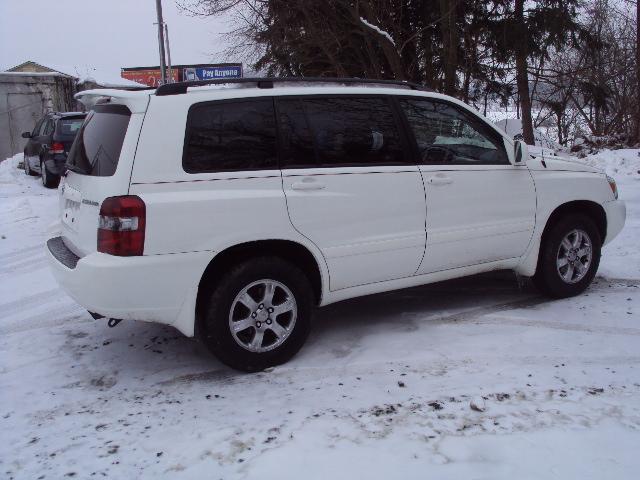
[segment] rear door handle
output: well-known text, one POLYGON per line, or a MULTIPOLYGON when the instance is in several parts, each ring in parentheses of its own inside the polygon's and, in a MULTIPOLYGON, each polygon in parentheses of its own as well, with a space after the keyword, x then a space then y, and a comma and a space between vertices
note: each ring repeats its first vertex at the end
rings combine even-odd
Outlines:
POLYGON ((291 187, 293 190, 304 191, 322 190, 327 186, 323 183, 318 181, 312 178, 305 178, 300 181, 292 183, 291 187))
POLYGON ((454 180, 450 177, 446 176, 442 175, 444 176, 432 176, 428 178, 428 183, 432 184, 433 185, 442 185, 451 184, 454 180))

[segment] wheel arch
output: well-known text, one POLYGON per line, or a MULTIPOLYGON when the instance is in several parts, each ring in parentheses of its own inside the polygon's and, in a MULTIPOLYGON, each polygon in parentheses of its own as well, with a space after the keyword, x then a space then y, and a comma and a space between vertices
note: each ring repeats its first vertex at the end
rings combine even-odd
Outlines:
POLYGON ((323 274, 319 260, 306 246, 292 240, 270 239, 245 242, 231 246, 217 253, 211 260, 203 272, 197 288, 195 329, 196 333, 200 330, 199 325, 205 307, 206 293, 214 288, 219 278, 219 273, 228 271, 234 265, 249 258, 261 256, 275 256, 291 262, 303 270, 311 283, 313 290, 316 305, 321 304, 323 292, 323 274))
POLYGON ((562 204, 552 211, 545 225, 542 235, 542 242, 544 242, 546 234, 555 223, 565 216, 574 214, 584 214, 593 220, 596 225, 601 241, 604 242, 607 230, 607 222, 605 210, 599 203, 587 200, 576 200, 562 204))
POLYGON ((601 241, 604 242, 607 230, 607 220, 604 208, 598 202, 587 200, 572 200, 557 206, 547 217, 541 234, 534 236, 534 240, 528 252, 515 269, 517 273, 529 277, 533 276, 537 271, 541 247, 550 229, 562 218, 568 215, 585 214, 594 221, 601 237, 601 241))

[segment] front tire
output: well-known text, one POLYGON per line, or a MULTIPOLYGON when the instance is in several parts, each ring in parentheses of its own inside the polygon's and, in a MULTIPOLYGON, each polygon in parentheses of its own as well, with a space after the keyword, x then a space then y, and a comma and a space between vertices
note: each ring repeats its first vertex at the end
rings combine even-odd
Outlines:
POLYGON ((296 266, 278 257, 258 257, 239 264, 217 281, 206 299, 207 306, 203 312, 201 338, 209 349, 225 364, 235 369, 248 372, 254 372, 286 362, 298 352, 306 340, 311 328, 314 298, 311 285, 306 275, 296 266))
POLYGON ((580 294, 591 284, 599 266, 602 242, 599 232, 593 220, 584 215, 570 215, 560 219, 544 234, 536 273, 533 278, 534 284, 544 293, 554 298, 564 298, 580 294))

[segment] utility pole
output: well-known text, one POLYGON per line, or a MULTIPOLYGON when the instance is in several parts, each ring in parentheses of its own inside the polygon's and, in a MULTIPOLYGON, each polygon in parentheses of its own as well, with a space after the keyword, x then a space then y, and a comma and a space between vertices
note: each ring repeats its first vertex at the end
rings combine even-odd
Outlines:
POLYGON ((158 29, 159 54, 160 60, 161 82, 163 84, 167 83, 166 66, 165 56, 164 25, 162 13, 162 5, 161 0, 156 0, 157 21, 158 29))
POLYGON ((173 83, 172 67, 170 49, 168 26, 167 24, 164 25, 165 29, 166 52, 167 56, 167 69, 168 83, 173 83))

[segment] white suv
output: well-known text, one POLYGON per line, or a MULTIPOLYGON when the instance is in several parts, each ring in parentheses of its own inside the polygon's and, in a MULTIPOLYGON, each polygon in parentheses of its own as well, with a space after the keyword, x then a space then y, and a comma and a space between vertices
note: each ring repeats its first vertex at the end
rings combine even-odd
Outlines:
POLYGON ((360 296, 501 269, 513 269, 554 298, 580 294, 595 277, 602 246, 618 234, 625 221, 625 204, 617 198, 616 184, 597 169, 555 157, 530 157, 525 144, 515 142, 461 101, 404 83, 355 80, 246 79, 233 81, 180 83, 144 91, 95 90, 78 93, 77 97, 92 108, 69 154, 69 171, 60 188, 61 216, 60 235, 47 241, 51 266, 61 286, 97 318, 145 320, 173 326, 188 336, 198 336, 227 365, 250 372, 287 361, 299 350, 309 333, 314 307, 360 296))

